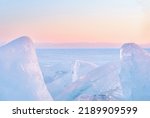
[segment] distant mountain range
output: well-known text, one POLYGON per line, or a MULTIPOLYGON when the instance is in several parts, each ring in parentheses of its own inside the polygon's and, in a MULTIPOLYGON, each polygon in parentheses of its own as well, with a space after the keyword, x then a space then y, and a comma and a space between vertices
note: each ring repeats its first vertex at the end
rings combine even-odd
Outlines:
MULTIPOLYGON (((35 46, 38 48, 120 48, 122 44, 118 43, 35 43, 35 46)), ((139 46, 146 48, 150 48, 150 43, 148 44, 142 44, 139 46)))
POLYGON ((122 46, 120 45, 122 44, 108 43, 37 43, 35 44, 37 48, 114 48, 122 46))
MULTIPOLYGON (((35 47, 38 48, 119 48, 121 47, 123 43, 116 43, 108 42, 110 43, 102 42, 103 43, 97 42, 90 43, 84 42, 79 42, 71 43, 73 42, 61 43, 57 43, 46 42, 42 43, 35 43, 35 47)), ((137 44, 144 48, 150 48, 150 43, 146 44, 137 44)), ((1 46, 7 43, 8 42, 2 42, 0 39, 0 46, 1 46)), ((134 42, 132 43, 136 43, 138 42, 134 42)))

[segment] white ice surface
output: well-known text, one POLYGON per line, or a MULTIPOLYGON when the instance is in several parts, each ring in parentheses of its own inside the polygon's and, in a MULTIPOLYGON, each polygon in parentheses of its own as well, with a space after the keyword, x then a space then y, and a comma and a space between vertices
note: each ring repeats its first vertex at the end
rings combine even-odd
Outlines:
POLYGON ((121 61, 121 68, 120 77, 122 85, 123 91, 125 98, 125 100, 150 100, 150 91, 149 93, 150 87, 150 54, 146 51, 144 50, 136 44, 132 43, 128 43, 123 45, 120 51, 121 61))
POLYGON ((106 101, 107 99, 114 100, 121 99, 122 97, 122 89, 120 84, 119 73, 119 69, 118 65, 112 64, 110 63, 105 65, 95 68, 97 69, 94 69, 85 75, 84 76, 82 79, 79 79, 77 80, 66 88, 61 94, 58 98, 58 100, 94 100, 102 100, 101 96, 106 96, 106 101), (86 96, 92 96, 90 97, 85 97, 86 96), (82 99, 83 97, 85 98, 83 99, 82 99))
POLYGON ((52 98, 48 91, 46 86, 40 69, 39 66, 37 58, 32 41, 27 37, 21 37, 1 47, 0 48, 0 100, 52 100, 52 98))
POLYGON ((109 51, 104 49, 100 50, 98 49, 94 51, 89 49, 87 50, 70 50, 70 52, 68 50, 53 50, 44 52, 40 51, 40 61, 38 61, 34 48, 32 41, 27 37, 22 37, 0 47, 0 100, 65 100, 150 100, 150 92, 149 94, 150 86, 150 54, 144 50, 136 44, 132 43, 125 44, 121 47, 120 52, 120 62, 115 50, 109 51), (102 51, 100 53, 97 51, 102 51))
POLYGON ((73 65, 72 68, 72 82, 74 82, 79 79, 82 79, 85 74, 86 74, 97 67, 99 66, 91 62, 80 60, 75 60, 73 65))
POLYGON ((71 83, 69 78, 70 76, 61 79, 54 82, 52 83, 56 83, 54 85, 61 86, 66 82, 65 86, 61 87, 61 91, 57 95, 56 100, 150 100, 150 92, 149 94, 150 86, 150 54, 146 51, 136 44, 132 43, 128 43, 123 45, 120 50, 120 61, 114 62, 110 60, 111 63, 104 64, 99 66, 100 67, 93 66, 93 62, 89 62, 81 60, 75 60, 75 62, 72 69, 73 71, 72 76, 73 82, 71 83))

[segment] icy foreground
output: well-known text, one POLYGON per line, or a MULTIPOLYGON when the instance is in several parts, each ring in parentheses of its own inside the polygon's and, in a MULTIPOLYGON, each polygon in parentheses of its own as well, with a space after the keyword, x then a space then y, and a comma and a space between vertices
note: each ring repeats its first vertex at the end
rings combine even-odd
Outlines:
POLYGON ((120 50, 120 59, 119 56, 119 49, 117 53, 118 58, 114 57, 117 55, 113 51, 109 50, 108 51, 99 49, 91 53, 89 49, 86 53, 82 50, 70 50, 69 53, 64 50, 48 50, 44 53, 43 48, 40 53, 40 57, 37 52, 39 62, 37 58, 32 41, 27 37, 21 37, 1 47, 0 48, 0 100, 65 100, 105 100, 150 100, 150 92, 149 94, 150 86, 150 54, 144 50, 136 44, 132 43, 128 43, 123 45, 120 50))
POLYGON ((150 87, 150 54, 141 48, 137 45, 133 43, 129 43, 131 44, 124 44, 121 49, 120 52, 121 64, 121 68, 120 77, 122 85, 124 96, 125 96, 125 100, 150 100, 150 91, 149 93, 150 87))
POLYGON ((76 80, 74 83, 73 83, 67 88, 65 90, 62 94, 58 99, 59 100, 69 100, 73 99, 80 100, 114 100, 121 99, 122 95, 122 93, 118 71, 118 67, 119 68, 117 64, 110 63, 102 66, 98 67, 95 69, 94 69, 87 74, 81 79, 76 80))
POLYGON ((52 98, 48 91, 43 79, 41 71, 39 67, 38 61, 36 55, 32 41, 27 37, 21 37, 1 47, 0 48, 0 100, 52 100, 52 98))
MULTIPOLYGON (((112 62, 108 63, 98 66, 94 66, 94 68, 87 63, 81 64, 82 61, 78 61, 74 64, 72 78, 73 82, 71 83, 61 91, 59 95, 55 96, 55 100, 150 100, 150 92, 149 94, 150 86, 150 54, 146 51, 144 50, 136 44, 132 43, 127 43, 122 46, 120 50, 120 59, 121 60, 116 63, 112 62)), ((53 88, 53 93, 55 90, 55 88, 53 88)), ((62 79, 61 83, 64 83, 62 79)), ((57 86, 59 86, 58 83, 57 86)))

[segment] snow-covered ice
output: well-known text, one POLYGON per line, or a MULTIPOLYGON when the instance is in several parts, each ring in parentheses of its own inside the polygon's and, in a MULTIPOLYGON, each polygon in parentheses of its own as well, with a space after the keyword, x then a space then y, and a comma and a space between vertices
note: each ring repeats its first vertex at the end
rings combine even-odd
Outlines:
POLYGON ((21 37, 1 47, 0 48, 0 100, 52 100, 52 98, 46 87, 41 71, 39 67, 38 61, 34 48, 32 41, 27 37, 21 37))

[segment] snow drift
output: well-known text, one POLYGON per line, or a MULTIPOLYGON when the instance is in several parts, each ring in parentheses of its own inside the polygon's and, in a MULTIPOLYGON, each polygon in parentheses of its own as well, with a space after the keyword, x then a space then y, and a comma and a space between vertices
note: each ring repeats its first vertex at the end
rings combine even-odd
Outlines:
POLYGON ((123 45, 120 51, 121 64, 121 68, 120 77, 122 85, 123 91, 125 98, 125 100, 150 100, 150 91, 149 93, 150 87, 150 54, 144 50, 136 44, 132 43, 128 43, 123 45))
POLYGON ((40 70, 38 62, 34 48, 32 41, 27 37, 21 37, 1 47, 0 48, 0 100, 52 100, 52 98, 47 89, 44 82, 42 74, 40 70))

